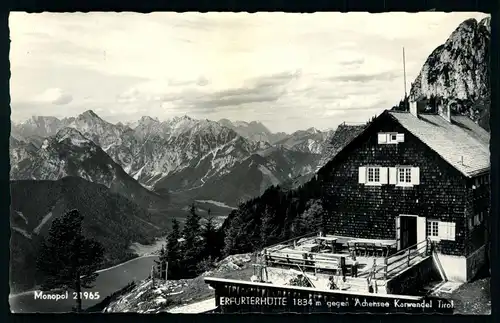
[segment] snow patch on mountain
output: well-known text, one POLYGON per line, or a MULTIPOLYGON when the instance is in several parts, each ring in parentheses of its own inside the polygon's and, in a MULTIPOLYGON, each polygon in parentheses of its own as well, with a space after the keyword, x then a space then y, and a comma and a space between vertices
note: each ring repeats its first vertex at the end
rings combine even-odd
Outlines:
POLYGON ((50 212, 44 216, 39 224, 33 231, 34 233, 39 234, 44 225, 52 218, 53 214, 52 210, 51 212, 50 212))
POLYGON ((28 224, 28 220, 24 215, 23 213, 19 211, 15 211, 15 215, 16 214, 24 220, 25 224, 28 224))
POLYGON ((26 230, 19 228, 15 226, 11 226, 11 229, 15 231, 16 231, 24 236, 29 239, 32 239, 32 235, 27 232, 26 230))
POLYGON ((264 175, 271 181, 272 185, 278 185, 280 184, 280 180, 266 167, 263 165, 259 165, 258 169, 262 172, 263 176, 264 175))

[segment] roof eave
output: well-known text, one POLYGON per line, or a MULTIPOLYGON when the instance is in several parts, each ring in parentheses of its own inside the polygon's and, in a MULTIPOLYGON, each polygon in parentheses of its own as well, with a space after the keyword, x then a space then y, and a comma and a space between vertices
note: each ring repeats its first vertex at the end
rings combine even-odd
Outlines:
POLYGON ((485 168, 464 174, 465 175, 469 178, 471 178, 488 174, 490 171, 490 167, 486 167, 488 168, 485 168))

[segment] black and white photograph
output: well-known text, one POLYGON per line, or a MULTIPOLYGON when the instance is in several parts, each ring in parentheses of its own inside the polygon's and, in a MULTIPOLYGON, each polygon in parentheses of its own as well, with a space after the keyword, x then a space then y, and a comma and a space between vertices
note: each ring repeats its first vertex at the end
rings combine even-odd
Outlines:
POLYGON ((10 145, 10 312, 19 313, 253 313, 372 313, 491 314, 490 271, 490 14, 478 12, 396 12, 349 12, 293 13, 167 12, 9 13, 11 122, 10 145))

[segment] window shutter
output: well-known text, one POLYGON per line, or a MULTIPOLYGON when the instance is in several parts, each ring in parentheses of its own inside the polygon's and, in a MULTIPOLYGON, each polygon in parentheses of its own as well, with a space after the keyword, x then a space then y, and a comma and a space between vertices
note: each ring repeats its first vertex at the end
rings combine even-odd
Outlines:
POLYGON ((417 217, 417 243, 418 243, 425 240, 426 238, 426 218, 424 217, 419 217, 421 216, 417 217))
POLYGON ((453 222, 449 222, 448 225, 449 230, 448 231, 448 235, 447 239, 453 241, 455 241, 455 230, 456 224, 453 222))
POLYGON ((396 236, 397 246, 397 250, 400 250, 401 248, 401 243, 400 238, 401 240, 400 231, 400 216, 396 216, 395 220, 396 222, 396 236))
POLYGON ((393 167, 389 168, 388 167, 389 179, 389 184, 397 185, 397 168, 393 167))
POLYGON ((420 183, 420 174, 419 167, 412 167, 411 170, 411 181, 412 185, 419 185, 420 183))
POLYGON ((398 143, 403 142, 404 142, 404 134, 402 133, 398 133, 396 139, 398 143))
POLYGON ((366 167, 359 167, 358 174, 358 183, 363 184, 367 183, 366 182, 366 167))
POLYGON ((388 168, 386 167, 380 167, 380 183, 383 184, 388 184, 388 168))
POLYGON ((448 228, 445 222, 440 222, 439 220, 438 225, 438 238, 441 239, 447 239, 447 232, 448 228))
POLYGON ((385 133, 378 133, 378 142, 379 144, 383 144, 387 143, 387 134, 385 133))

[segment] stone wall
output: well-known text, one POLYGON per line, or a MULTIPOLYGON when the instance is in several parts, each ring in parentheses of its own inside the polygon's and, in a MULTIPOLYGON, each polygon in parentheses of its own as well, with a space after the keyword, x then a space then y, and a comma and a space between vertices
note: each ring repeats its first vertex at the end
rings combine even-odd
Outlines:
POLYGON ((391 294, 410 295, 417 295, 422 288, 423 287, 433 281, 441 280, 440 275, 433 261, 432 257, 428 257, 392 278, 388 280, 386 286, 387 292, 391 294))

